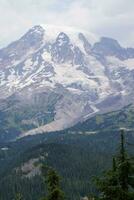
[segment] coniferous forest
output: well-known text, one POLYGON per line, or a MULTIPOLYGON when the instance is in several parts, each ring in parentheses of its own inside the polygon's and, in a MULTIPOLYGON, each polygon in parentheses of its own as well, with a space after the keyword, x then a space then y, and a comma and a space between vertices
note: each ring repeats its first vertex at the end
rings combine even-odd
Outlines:
POLYGON ((71 200, 75 199, 78 200, 86 196, 90 198, 109 200, 125 200, 132 200, 134 195, 133 190, 133 163, 134 147, 133 149, 134 139, 132 131, 127 132, 113 131, 97 133, 98 134, 88 134, 87 131, 83 134, 76 132, 69 131, 57 132, 46 135, 41 135, 22 139, 9 144, 9 143, 3 145, 9 150, 1 151, 0 184, 0 194, 2 200, 15 199, 35 200, 42 199, 49 200, 53 199, 53 195, 56 196, 54 200, 65 199, 71 200))
POLYGON ((0 118, 0 200, 134 200, 134 0, 0 0, 0 118))

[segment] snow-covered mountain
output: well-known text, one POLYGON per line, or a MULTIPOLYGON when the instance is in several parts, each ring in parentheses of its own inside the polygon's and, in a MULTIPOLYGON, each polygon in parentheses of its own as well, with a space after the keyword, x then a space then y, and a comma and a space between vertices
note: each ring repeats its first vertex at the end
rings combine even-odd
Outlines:
POLYGON ((118 109, 133 102, 134 98, 134 48, 124 48, 114 39, 103 37, 98 42, 92 34, 71 28, 67 27, 60 27, 47 25, 45 26, 40 25, 32 28, 22 37, 5 48, 0 50, 0 114, 12 117, 6 121, 8 123, 12 121, 11 126, 18 122, 20 127, 19 131, 23 136, 26 135, 40 133, 47 131, 59 130, 64 129, 73 125, 81 120, 84 120, 92 116, 97 113, 102 113, 118 109))

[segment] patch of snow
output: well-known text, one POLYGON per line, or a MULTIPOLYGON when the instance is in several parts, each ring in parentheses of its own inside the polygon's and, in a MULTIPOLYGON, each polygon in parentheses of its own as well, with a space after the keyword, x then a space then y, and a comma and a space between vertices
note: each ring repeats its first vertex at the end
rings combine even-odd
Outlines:
POLYGON ((42 57, 45 61, 50 62, 51 62, 52 58, 50 53, 45 50, 42 55, 42 57))
POLYGON ((22 68, 25 70, 29 70, 33 64, 32 59, 30 58, 26 60, 25 63, 24 67, 22 68))
POLYGON ((123 67, 121 68, 126 68, 130 70, 133 70, 134 68, 134 59, 132 58, 133 59, 128 59, 123 61, 116 57, 112 56, 108 56, 107 59, 108 64, 112 67, 114 68, 123 67))
POLYGON ((89 41, 89 42, 93 44, 93 43, 97 41, 97 40, 96 36, 88 31, 81 29, 76 28, 69 26, 61 26, 46 24, 41 24, 41 25, 44 29, 45 30, 44 39, 46 41, 53 42, 55 39, 57 35, 58 37, 59 33, 63 32, 67 34, 71 40, 72 44, 73 42, 75 45, 78 40, 78 35, 79 33, 83 33, 85 36, 89 41))
POLYGON ((10 148, 6 147, 1 148, 2 151, 6 151, 10 148))
POLYGON ((8 56, 11 57, 15 56, 15 53, 12 53, 8 56))
POLYGON ((79 95, 83 93, 82 92, 81 90, 69 87, 66 88, 72 93, 77 94, 79 95))
POLYGON ((78 84, 82 85, 83 89, 85 89, 96 88, 98 85, 95 81, 88 78, 88 75, 87 75, 80 70, 78 70, 73 66, 69 64, 65 63, 66 64, 55 65, 55 67, 54 67, 56 75, 54 77, 53 76, 51 80, 56 83, 59 83, 65 86, 66 87, 68 85, 76 82, 78 84))
POLYGON ((65 42, 64 43, 63 39, 58 39, 58 46, 62 46, 65 42))
POLYGON ((93 115, 99 112, 99 111, 98 107, 97 109, 95 105, 91 104, 90 105, 90 106, 93 111, 94 112, 92 112, 87 115, 86 115, 83 117, 84 119, 85 120, 92 116, 93 115))

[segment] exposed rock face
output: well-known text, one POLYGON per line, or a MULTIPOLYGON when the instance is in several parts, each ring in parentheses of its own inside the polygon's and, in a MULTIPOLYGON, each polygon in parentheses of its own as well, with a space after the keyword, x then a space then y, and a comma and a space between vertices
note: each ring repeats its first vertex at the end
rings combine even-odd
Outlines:
POLYGON ((60 130, 71 126, 81 120, 84 120, 96 114, 118 109, 130 103, 133 103, 134 97, 133 91, 134 89, 134 48, 124 48, 115 40, 103 37, 100 41, 93 44, 93 38, 88 34, 82 33, 69 28, 64 28, 44 26, 36 26, 31 29, 22 37, 18 41, 14 42, 5 48, 0 50, 0 112, 1 120, 0 124, 3 128, 3 123, 9 123, 9 121, 13 120, 10 125, 14 127, 16 123, 19 123, 19 129, 17 134, 27 135, 40 133, 49 131, 60 130))

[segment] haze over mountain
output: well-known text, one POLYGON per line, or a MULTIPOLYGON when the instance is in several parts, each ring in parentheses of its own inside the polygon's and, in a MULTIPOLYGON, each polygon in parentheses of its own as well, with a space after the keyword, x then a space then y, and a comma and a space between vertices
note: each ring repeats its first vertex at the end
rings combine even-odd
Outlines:
POLYGON ((124 48, 115 40, 110 38, 104 37, 97 41, 95 37, 90 33, 68 27, 61 27, 46 25, 37 25, 32 28, 23 36, 18 40, 12 43, 5 48, 0 50, 0 124, 4 133, 9 133, 16 129, 17 135, 21 136, 38 134, 39 133, 61 130, 72 126, 80 121, 84 121, 98 113, 104 113, 119 109, 129 104, 134 102, 134 48, 124 48))

